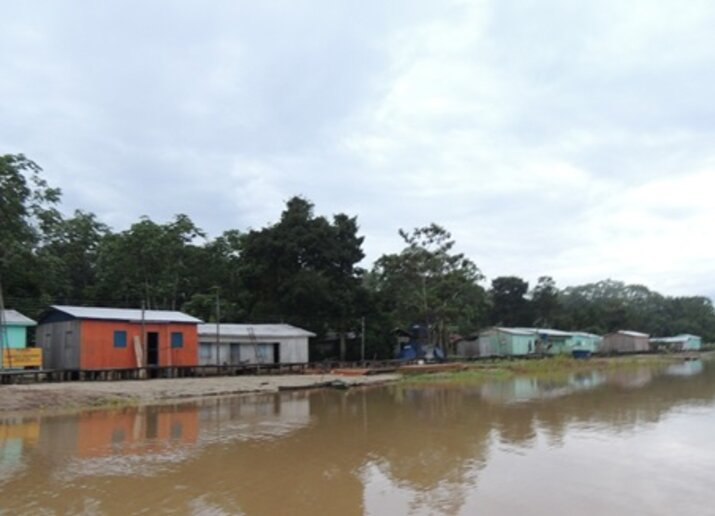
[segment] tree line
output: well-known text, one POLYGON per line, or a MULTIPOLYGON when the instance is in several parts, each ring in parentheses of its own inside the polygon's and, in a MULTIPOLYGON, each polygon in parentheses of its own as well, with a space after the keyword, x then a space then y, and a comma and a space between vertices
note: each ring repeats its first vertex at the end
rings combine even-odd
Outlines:
MULTIPOLYGON (((450 348, 456 335, 468 336, 492 325, 549 327, 603 333, 619 329, 639 330, 655 335, 694 333, 715 341, 715 313, 711 299, 702 296, 668 297, 641 286, 610 280, 559 289, 552 277, 542 276, 534 286, 516 276, 497 277, 486 286, 484 275, 473 261, 455 250, 455 241, 447 230, 437 224, 398 233, 404 246, 400 252, 381 256, 369 270, 362 268, 364 237, 360 235, 357 217, 341 213, 328 218, 316 214, 312 202, 299 196, 289 199, 275 224, 246 231, 231 229, 212 239, 184 213, 163 224, 144 216, 124 231, 114 231, 92 213, 78 210, 68 217, 60 213, 61 191, 45 182, 41 167, 21 154, 0 156, 0 274, 6 305, 36 318, 51 303, 181 310, 208 321, 216 321, 218 300, 221 321, 255 323, 284 322, 301 326, 340 343, 343 352, 355 357, 358 347, 347 342, 361 333, 362 322, 367 320, 365 338, 368 358, 392 356, 395 328, 407 329, 418 324, 427 329, 430 341, 450 348)), ((325 355, 341 351, 323 347, 325 355)))

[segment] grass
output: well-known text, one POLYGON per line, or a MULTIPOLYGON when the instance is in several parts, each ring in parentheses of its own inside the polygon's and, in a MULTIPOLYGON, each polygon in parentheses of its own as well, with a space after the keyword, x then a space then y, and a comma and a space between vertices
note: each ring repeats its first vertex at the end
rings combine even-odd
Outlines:
POLYGON ((418 374, 403 378, 401 382, 410 384, 419 383, 455 383, 477 381, 492 378, 506 378, 521 375, 537 376, 542 375, 566 374, 581 371, 630 369, 642 367, 660 367, 681 360, 683 357, 663 355, 648 355, 617 357, 599 357, 586 360, 578 360, 566 355, 537 359, 497 359, 486 362, 474 362, 466 364, 466 369, 460 371, 418 374))

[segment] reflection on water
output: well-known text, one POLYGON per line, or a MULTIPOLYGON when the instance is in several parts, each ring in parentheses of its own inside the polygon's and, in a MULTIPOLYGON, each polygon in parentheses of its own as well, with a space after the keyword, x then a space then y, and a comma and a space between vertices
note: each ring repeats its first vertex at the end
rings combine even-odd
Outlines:
POLYGON ((160 511, 202 514, 473 514, 479 512, 491 514, 637 514, 705 513, 710 509, 710 489, 715 468, 715 444, 710 434, 715 426, 715 363, 690 361, 658 371, 647 369, 580 373, 556 378, 526 377, 466 384, 400 385, 366 390, 301 392, 217 399, 199 403, 86 412, 74 415, 0 420, 0 512, 34 514, 43 509, 48 513, 121 514, 160 511))

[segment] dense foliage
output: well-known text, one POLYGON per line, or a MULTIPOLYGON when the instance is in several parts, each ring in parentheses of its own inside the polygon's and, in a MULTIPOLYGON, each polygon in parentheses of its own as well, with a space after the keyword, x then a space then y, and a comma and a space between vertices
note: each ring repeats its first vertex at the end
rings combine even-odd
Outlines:
POLYGON ((369 272, 358 267, 364 257, 357 219, 341 213, 329 219, 314 214, 314 205, 299 196, 290 199, 276 224, 243 233, 233 229, 211 240, 183 213, 163 225, 144 216, 125 231, 114 232, 93 214, 80 211, 64 217, 58 209, 61 191, 46 184, 39 166, 22 155, 0 155, 0 273, 6 304, 36 318, 50 303, 180 309, 209 321, 215 320, 218 305, 222 322, 290 322, 340 342, 343 352, 354 357, 364 319, 367 357, 391 356, 394 341, 393 330, 418 324, 427 328, 430 340, 448 347, 454 334, 470 335, 489 325, 536 326, 603 333, 618 329, 634 329, 661 336, 685 332, 702 335, 706 341, 715 341, 715 311, 709 297, 667 297, 640 286, 610 280, 559 289, 551 277, 541 277, 532 290, 524 279, 512 276, 494 278, 489 289, 482 285, 484 277, 474 262, 454 250, 456 244, 447 230, 435 224, 398 233, 405 243, 402 252, 381 256, 369 272))

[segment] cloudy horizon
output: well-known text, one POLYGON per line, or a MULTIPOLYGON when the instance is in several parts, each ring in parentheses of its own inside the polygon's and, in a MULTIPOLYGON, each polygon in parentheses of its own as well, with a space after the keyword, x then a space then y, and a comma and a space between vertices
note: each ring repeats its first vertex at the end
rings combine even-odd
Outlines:
POLYGON ((368 268, 378 256, 403 248, 397 231, 436 222, 451 232, 459 250, 471 258, 489 279, 507 274, 523 277, 533 286, 538 276, 551 275, 561 288, 611 278, 645 285, 666 295, 715 295, 715 245, 706 237, 715 222, 715 149, 715 106, 711 99, 715 86, 715 4, 703 0, 651 2, 491 1, 356 3, 308 2, 212 2, 128 2, 107 5, 81 1, 20 3, 6 6, 0 28, 0 154, 22 153, 39 164, 49 182, 63 190, 62 211, 88 210, 116 230, 123 230, 144 214, 161 223, 184 212, 213 238, 228 229, 258 228, 277 221, 287 199, 300 194, 315 204, 316 215, 346 214, 358 216, 368 268))

